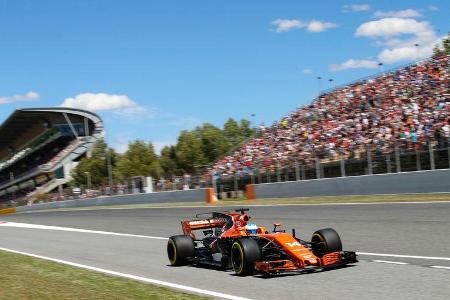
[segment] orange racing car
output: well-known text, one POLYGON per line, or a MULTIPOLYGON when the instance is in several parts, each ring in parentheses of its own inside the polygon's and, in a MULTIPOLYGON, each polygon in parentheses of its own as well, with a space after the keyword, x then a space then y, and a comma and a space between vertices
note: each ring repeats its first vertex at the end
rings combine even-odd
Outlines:
POLYGON ((213 266, 228 269, 233 268, 236 275, 243 276, 250 275, 255 272, 270 275, 292 272, 305 272, 318 271, 342 266, 348 264, 357 262, 356 253, 351 251, 342 251, 341 239, 335 230, 328 228, 319 230, 314 233, 310 242, 305 241, 296 237, 294 228, 290 234, 282 230, 280 224, 274 224, 274 230, 270 232, 264 227, 259 227, 254 224, 249 223, 250 217, 247 213, 248 209, 239 209, 234 212, 215 212, 197 215, 195 220, 189 220, 181 221, 184 235, 176 235, 169 238, 167 246, 167 253, 171 265, 176 266, 189 264, 213 266), (200 237, 198 233, 200 229, 202 232, 200 237))

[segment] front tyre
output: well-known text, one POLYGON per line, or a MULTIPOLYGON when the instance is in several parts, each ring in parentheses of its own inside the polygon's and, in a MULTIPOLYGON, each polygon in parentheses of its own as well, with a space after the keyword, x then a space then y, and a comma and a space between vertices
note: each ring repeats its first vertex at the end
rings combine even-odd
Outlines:
POLYGON ((342 251, 342 243, 340 238, 338 234, 334 229, 330 228, 324 228, 326 229, 321 229, 315 232, 314 233, 311 240, 313 252, 316 256, 321 257, 324 255, 329 253, 342 251))
POLYGON ((185 235, 177 235, 169 238, 167 246, 167 252, 169 261, 172 266, 176 266, 187 265, 189 257, 194 257, 195 253, 195 246, 194 241, 191 236, 185 235))
POLYGON ((252 275, 255 269, 255 263, 261 259, 261 253, 260 248, 258 244, 254 239, 248 238, 244 238, 235 241, 232 246, 231 251, 231 260, 233 268, 237 276, 243 276, 252 275))

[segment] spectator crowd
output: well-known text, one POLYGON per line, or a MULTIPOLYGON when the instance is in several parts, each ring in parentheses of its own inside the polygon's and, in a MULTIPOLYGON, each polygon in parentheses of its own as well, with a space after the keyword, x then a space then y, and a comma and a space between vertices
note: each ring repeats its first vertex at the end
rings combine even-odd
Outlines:
POLYGON ((396 147, 401 151, 425 150, 429 147, 447 147, 450 136, 450 56, 442 56, 428 59, 375 77, 350 84, 322 94, 308 105, 301 107, 270 127, 261 128, 259 136, 251 139, 234 152, 217 162, 209 171, 216 176, 224 176, 242 172, 251 172, 255 167, 264 170, 272 170, 280 166, 287 166, 294 160, 304 164, 312 164, 318 159, 322 162, 353 158, 359 158, 369 150, 374 153, 382 155, 391 154, 396 147))

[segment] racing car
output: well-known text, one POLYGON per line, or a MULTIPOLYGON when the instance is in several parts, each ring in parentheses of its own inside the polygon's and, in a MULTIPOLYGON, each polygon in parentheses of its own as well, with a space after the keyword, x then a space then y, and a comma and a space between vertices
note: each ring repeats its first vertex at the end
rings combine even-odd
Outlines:
POLYGON ((196 219, 180 221, 184 235, 173 235, 168 239, 167 254, 171 266, 180 266, 190 264, 197 266, 212 266, 226 269, 233 269, 236 275, 241 276, 251 275, 256 272, 265 275, 273 275, 294 272, 300 273, 305 272, 320 271, 338 267, 357 262, 356 253, 351 251, 342 251, 342 244, 338 233, 332 228, 321 229, 314 232, 309 242, 296 237, 295 230, 289 233, 282 229, 280 224, 275 223, 273 229, 270 233, 267 228, 250 223, 249 209, 242 208, 235 211, 217 212, 196 215, 196 219))

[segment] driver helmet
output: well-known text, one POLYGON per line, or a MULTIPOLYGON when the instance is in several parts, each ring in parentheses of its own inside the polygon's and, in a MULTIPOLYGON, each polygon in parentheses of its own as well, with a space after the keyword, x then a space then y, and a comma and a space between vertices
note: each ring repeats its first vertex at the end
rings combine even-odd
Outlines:
POLYGON ((257 233, 258 226, 255 224, 247 224, 245 227, 247 234, 251 234, 256 235, 257 233))

